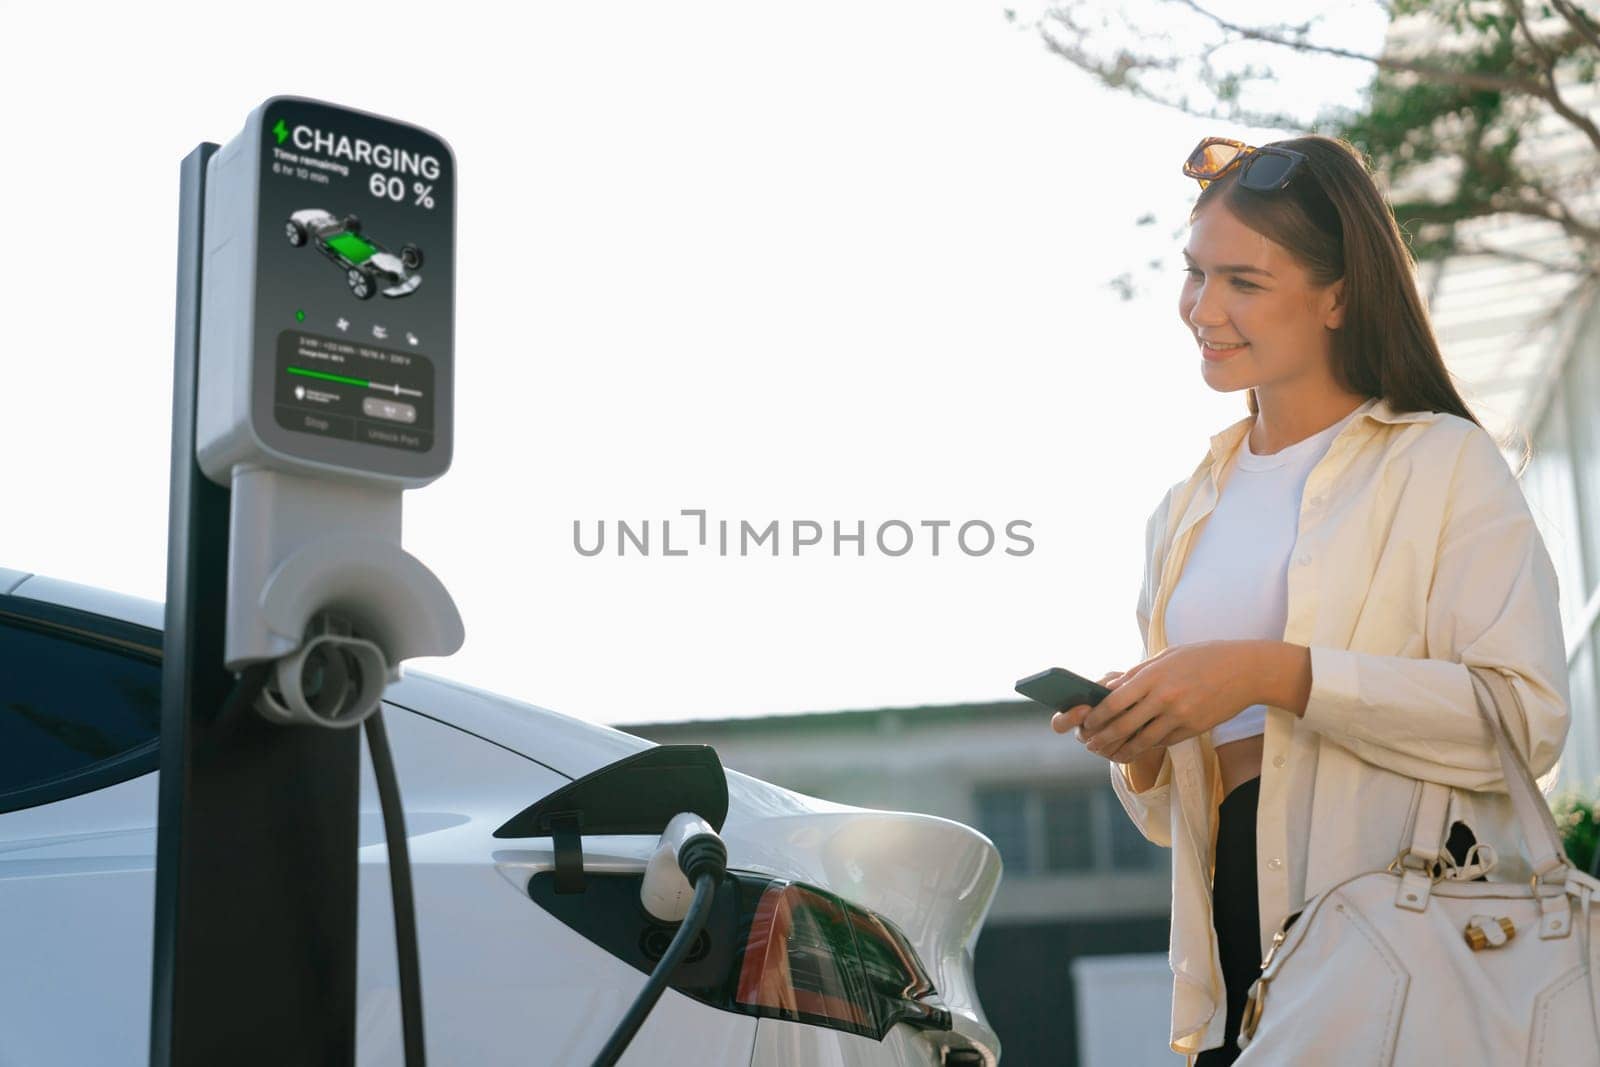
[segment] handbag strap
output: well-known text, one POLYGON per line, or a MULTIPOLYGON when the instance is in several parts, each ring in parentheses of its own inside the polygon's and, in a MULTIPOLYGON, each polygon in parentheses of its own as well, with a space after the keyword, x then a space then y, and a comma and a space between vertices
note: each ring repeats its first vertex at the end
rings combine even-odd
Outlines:
POLYGON ((1401 857, 1403 866, 1431 867, 1445 851, 1449 831, 1446 823, 1452 791, 1450 787, 1434 782, 1418 780, 1406 834, 1410 844, 1403 843, 1401 857), (1406 863, 1408 854, 1421 862, 1416 864, 1406 863))
POLYGON ((1509 679, 1495 668, 1468 669, 1480 712, 1486 721, 1495 744, 1511 803, 1536 880, 1559 880, 1552 877, 1559 874, 1564 879, 1562 868, 1571 868, 1552 814, 1528 767, 1511 742, 1495 697, 1496 689, 1506 695, 1504 699, 1522 711, 1521 701, 1509 679))
MULTIPOLYGON (((1532 870, 1543 877, 1567 861, 1554 820, 1525 762, 1511 741, 1493 692, 1500 688, 1522 709, 1517 690, 1503 674, 1489 667, 1467 670, 1478 709, 1490 731, 1517 822, 1532 870)), ((1445 821, 1450 805, 1451 787, 1419 778, 1411 803, 1411 813, 1403 829, 1397 865, 1411 869, 1427 869, 1442 855, 1451 830, 1445 821), (1413 855, 1418 862, 1406 862, 1413 855)))
MULTIPOLYGON (((1493 668, 1468 668, 1477 706, 1492 736, 1510 801, 1536 882, 1570 880, 1574 870, 1566 856, 1552 815, 1528 767, 1510 740, 1495 692, 1521 709, 1521 701, 1509 679, 1493 668)), ((1395 906, 1420 913, 1427 907, 1435 879, 1434 868, 1447 847, 1450 786, 1419 779, 1401 849, 1389 870, 1400 875, 1395 906)), ((1562 937, 1568 932, 1565 893, 1541 899, 1541 937, 1562 937)))
POLYGON ((1418 779, 1406 834, 1410 845, 1404 844, 1391 868, 1402 876, 1395 902, 1398 907, 1420 912, 1427 907, 1434 879, 1433 868, 1445 848, 1448 834, 1447 821, 1452 789, 1439 783, 1418 779))

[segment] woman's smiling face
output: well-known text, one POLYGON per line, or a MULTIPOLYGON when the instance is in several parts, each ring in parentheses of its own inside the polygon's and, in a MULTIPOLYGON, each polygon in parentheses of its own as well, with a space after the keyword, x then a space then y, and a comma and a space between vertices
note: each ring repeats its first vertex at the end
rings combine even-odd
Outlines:
POLYGON ((1180 294, 1179 313, 1201 347, 1203 377, 1219 392, 1329 375, 1330 332, 1342 323, 1343 309, 1339 302, 1343 281, 1319 287, 1286 249, 1245 225, 1219 201, 1205 208, 1192 225, 1184 253, 1187 276, 1180 294))

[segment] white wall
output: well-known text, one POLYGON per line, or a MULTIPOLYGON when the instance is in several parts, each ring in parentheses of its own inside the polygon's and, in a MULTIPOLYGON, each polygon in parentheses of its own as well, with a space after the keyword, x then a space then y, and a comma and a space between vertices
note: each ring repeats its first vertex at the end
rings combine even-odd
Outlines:
POLYGON ((1171 1067, 1181 1061, 1168 1044, 1172 979, 1165 955, 1157 954, 1079 957, 1072 964, 1079 1038, 1078 1063, 1094 1067, 1113 1065, 1124 1067, 1171 1067))

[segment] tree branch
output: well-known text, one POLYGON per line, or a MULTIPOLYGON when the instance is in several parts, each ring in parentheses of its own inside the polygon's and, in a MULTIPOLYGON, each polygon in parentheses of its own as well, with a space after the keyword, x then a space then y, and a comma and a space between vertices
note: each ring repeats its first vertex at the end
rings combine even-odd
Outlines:
POLYGON ((1591 245, 1600 243, 1600 227, 1586 223, 1577 217, 1561 202, 1552 196, 1545 201, 1524 199, 1517 202, 1512 209, 1515 213, 1543 218, 1556 223, 1570 236, 1591 245))
POLYGON ((1477 72, 1453 70, 1415 61, 1382 55, 1374 55, 1337 47, 1287 39, 1277 34, 1231 22, 1203 8, 1194 0, 1168 0, 1195 12, 1226 31, 1235 33, 1245 38, 1299 51, 1367 62, 1383 70, 1416 74, 1430 81, 1473 89, 1501 92, 1518 92, 1549 100, 1548 90, 1539 82, 1521 78, 1477 72))
POLYGON ((1550 0, 1552 6, 1575 31, 1595 49, 1600 50, 1600 33, 1597 33, 1596 25, 1587 14, 1577 9, 1566 0, 1550 0))
POLYGON ((1398 224, 1408 235, 1414 225, 1454 227, 1459 222, 1496 216, 1537 220, 1556 224, 1581 247, 1580 257, 1600 255, 1600 229, 1576 217, 1563 205, 1553 199, 1548 202, 1538 199, 1529 185, 1523 185, 1511 190, 1511 195, 1500 195, 1467 203, 1430 201, 1392 202, 1391 208, 1398 224))
POLYGON ((1189 115, 1259 128, 1297 130, 1306 127, 1303 118, 1282 113, 1273 114, 1248 110, 1230 103, 1228 111, 1192 106, 1186 96, 1176 98, 1151 89, 1135 76, 1138 69, 1171 69, 1155 60, 1142 61, 1126 52, 1120 53, 1115 64, 1107 64, 1072 44, 1058 40, 1041 25, 1037 27, 1041 38, 1051 52, 1099 80, 1108 87, 1125 91, 1136 97, 1189 115))
MULTIPOLYGON (((1462 32, 1455 49, 1429 38, 1410 58, 1368 53, 1310 41, 1316 22, 1246 26, 1207 9, 1216 0, 1161 0, 1171 12, 1199 16, 1177 42, 1099 46, 1101 36, 1121 41, 1114 25, 1097 17, 1089 0, 1065 0, 1032 21, 1048 49, 1108 87, 1192 116, 1302 132, 1329 132, 1360 144, 1374 166, 1397 180, 1429 160, 1450 160, 1450 186, 1439 199, 1390 205, 1417 256, 1486 255, 1600 283, 1600 219, 1588 198, 1600 187, 1600 173, 1590 168, 1530 175, 1517 161, 1529 123, 1552 113, 1584 133, 1587 143, 1600 153, 1600 117, 1568 103, 1596 59, 1590 49, 1600 47, 1600 23, 1580 9, 1588 0, 1547 0, 1537 37, 1524 0, 1457 11, 1452 0, 1422 5, 1462 32), (1241 86, 1252 101, 1274 73, 1263 65, 1221 63, 1221 49, 1244 42, 1272 45, 1299 54, 1360 61, 1376 71, 1367 114, 1328 108, 1313 116, 1259 113, 1241 106, 1241 86), (1553 242, 1534 250, 1493 247, 1495 229, 1460 237, 1455 224, 1494 216, 1550 224, 1549 235, 1563 234, 1571 246, 1553 242)), ((1130 296, 1132 276, 1124 274, 1113 287, 1130 296)), ((1372 0, 1393 17, 1394 0, 1372 0)))
POLYGON ((1600 128, 1587 116, 1572 109, 1561 96, 1556 82, 1555 71, 1557 59, 1534 34, 1527 20, 1523 0, 1505 0, 1506 5, 1514 14, 1517 24, 1533 50, 1541 61, 1540 66, 1548 91, 1543 95, 1555 111, 1585 134, 1598 151, 1600 151, 1600 128))
POLYGON ((1450 256, 1482 255, 1532 265, 1552 274, 1570 274, 1582 277, 1600 277, 1600 265, 1584 263, 1581 258, 1578 262, 1565 263, 1547 259, 1527 253, 1487 245, 1473 241, 1466 241, 1452 237, 1448 243, 1449 250, 1446 254, 1450 256))

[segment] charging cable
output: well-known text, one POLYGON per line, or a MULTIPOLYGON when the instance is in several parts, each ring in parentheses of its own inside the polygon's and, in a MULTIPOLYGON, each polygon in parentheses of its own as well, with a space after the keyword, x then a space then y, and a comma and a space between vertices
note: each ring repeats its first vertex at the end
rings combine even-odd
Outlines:
POLYGON ((727 856, 725 844, 709 824, 691 813, 680 813, 670 822, 647 868, 640 896, 645 907, 654 917, 667 921, 681 918, 680 927, 616 1030, 593 1063, 593 1067, 613 1067, 663 993, 671 977, 707 923, 716 890, 725 874, 727 856), (694 887, 686 911, 678 913, 690 883, 694 887))
POLYGON ((378 789, 386 837, 402 1011, 404 1062, 407 1067, 424 1067, 425 1059, 420 972, 413 889, 403 809, 381 709, 365 718, 364 726, 378 789))
MULTIPOLYGON (((421 982, 413 890, 402 802, 380 705, 362 718, 379 797, 386 837, 400 989, 404 1059, 405 1067, 425 1067, 421 982)), ((220 714, 236 714, 240 708, 260 707, 260 701, 274 677, 275 661, 252 663, 241 672, 220 714)), ((362 689, 359 666, 353 679, 356 690, 362 689)))

